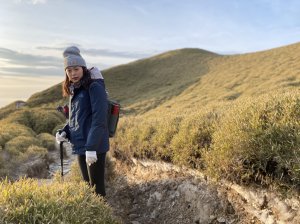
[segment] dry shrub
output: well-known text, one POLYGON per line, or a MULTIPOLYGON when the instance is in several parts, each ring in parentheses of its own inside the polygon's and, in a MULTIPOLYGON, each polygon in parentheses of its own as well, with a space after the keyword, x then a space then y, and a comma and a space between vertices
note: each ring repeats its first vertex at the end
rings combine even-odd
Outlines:
POLYGON ((38 146, 42 146, 41 142, 36 138, 35 137, 23 136, 19 136, 12 139, 5 144, 5 149, 10 155, 14 156, 18 156, 21 154, 26 152, 29 146, 34 145, 38 146))
MULTIPOLYGON (((67 176, 66 174, 65 180, 73 182, 78 183, 82 182, 83 180, 80 169, 78 163, 79 162, 73 162, 71 165, 70 171, 67 176)), ((57 180, 61 180, 60 171, 55 174, 55 179, 57 180)))
POLYGON ((60 124, 64 121, 63 117, 57 112, 55 110, 51 110, 40 108, 36 108, 28 109, 24 108, 24 109, 19 110, 4 119, 7 123, 18 123, 26 126, 30 128, 38 134, 43 133, 51 133, 56 126, 60 124))
POLYGON ((217 116, 212 112, 199 112, 186 117, 180 124, 178 133, 174 135, 170 146, 172 149, 174 155, 173 158, 173 162, 177 164, 190 166, 194 168, 203 168, 202 155, 205 150, 209 149, 212 140, 212 136, 214 131, 213 125, 215 121, 217 116))
POLYGON ((156 157, 168 162, 172 161, 173 157, 173 154, 172 149, 170 146, 172 139, 178 132, 179 130, 179 126, 182 119, 182 117, 180 116, 173 116, 175 117, 171 117, 168 119, 162 119, 158 122, 156 124, 157 131, 156 132, 152 138, 151 144, 154 149, 155 149, 156 153, 156 157))
POLYGON ((0 222, 3 223, 76 223, 101 223, 105 224, 118 223, 112 216, 111 208, 103 201, 102 197, 97 196, 94 194, 92 189, 82 182, 78 183, 70 182, 54 182, 50 184, 42 183, 32 179, 22 179, 13 183, 6 180, 0 183, 0 222))
POLYGON ((38 135, 37 134, 37 138, 41 141, 43 147, 48 149, 48 151, 54 151, 56 149, 55 142, 55 137, 52 135, 48 133, 42 133, 38 135))
POLYGON ((24 174, 29 177, 47 178, 48 176, 48 171, 47 167, 48 165, 47 156, 48 152, 46 148, 32 145, 30 146, 29 146, 26 152, 21 155, 18 159, 19 159, 20 166, 23 170, 24 174))
POLYGON ((18 136, 34 136, 35 134, 31 129, 23 125, 15 123, 9 123, 2 121, 0 121, 0 147, 1 145, 4 149, 5 143, 12 139, 18 136))
POLYGON ((298 93, 292 92, 284 94, 265 95, 257 99, 249 99, 238 102, 221 120, 216 130, 213 135, 213 150, 208 152, 205 157, 209 175, 220 177, 224 177, 240 183, 243 182, 250 183, 257 182, 267 184, 274 182, 279 182, 290 186, 299 184, 300 178, 300 97, 298 93))
POLYGON ((210 146, 212 134, 214 130, 213 125, 216 119, 217 119, 216 112, 208 110, 204 112, 200 111, 195 113, 176 114, 178 113, 153 117, 141 116, 131 117, 120 123, 116 137, 112 140, 112 149, 119 148, 129 156, 134 156, 140 158, 160 159, 165 161, 172 162, 183 165, 188 165, 194 167, 202 167, 202 151, 208 149, 210 146))

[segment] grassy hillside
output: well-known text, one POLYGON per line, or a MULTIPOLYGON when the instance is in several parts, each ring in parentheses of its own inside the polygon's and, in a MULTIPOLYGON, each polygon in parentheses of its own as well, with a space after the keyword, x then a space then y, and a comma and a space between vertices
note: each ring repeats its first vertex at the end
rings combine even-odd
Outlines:
POLYGON ((144 112, 149 110, 170 99, 175 97, 180 94, 190 86, 202 79, 200 78, 209 72, 208 64, 212 60, 219 57, 219 55, 206 51, 198 49, 182 49, 161 54, 156 56, 113 68, 103 71, 107 87, 110 93, 111 97, 119 101, 124 105, 126 109, 132 110, 138 112, 144 112))
POLYGON ((142 158, 148 158, 156 160, 162 160, 203 170, 211 177, 228 179, 241 184, 256 184, 284 189, 300 189, 300 149, 300 93, 296 91, 290 91, 286 93, 274 92, 256 97, 249 97, 237 100, 230 103, 221 103, 204 107, 198 107, 195 111, 189 110, 184 113, 177 110, 169 113, 152 112, 146 115, 131 116, 121 119, 117 134, 112 143, 112 147, 117 155, 127 158, 131 156, 142 158))
POLYGON ((179 96, 175 97, 161 105, 159 108, 168 111, 168 108, 175 109, 195 108, 194 105, 203 106, 212 103, 217 103, 235 100, 235 99, 252 96, 256 97, 260 95, 274 90, 287 91, 300 88, 300 44, 291 45, 266 51, 239 55, 216 57, 208 61, 208 72, 200 78, 198 82, 193 82, 195 83, 184 90, 179 96))
MULTIPOLYGON (((121 102, 125 113, 132 113, 137 114, 142 112, 146 112, 157 107, 168 111, 168 108, 175 109, 193 108, 195 104, 203 106, 212 103, 218 103, 224 101, 230 101, 241 97, 256 96, 275 90, 287 91, 298 88, 300 84, 300 65, 298 62, 300 59, 300 44, 295 44, 265 51, 246 54, 226 56, 227 55, 219 55, 206 51, 198 49, 184 49, 171 51, 145 59, 140 60, 124 65, 114 67, 103 71, 110 97, 121 102)), ((51 106, 55 107, 60 99, 62 86, 58 85, 36 94, 29 98, 28 103, 30 107, 38 106, 52 102, 51 106)))
MULTIPOLYGON (((214 58, 219 57, 219 55, 206 51, 198 49, 183 49, 181 50, 176 50, 165 53, 149 58, 140 60, 124 65, 111 68, 103 71, 103 75, 106 81, 106 86, 109 92, 110 97, 122 103, 124 112, 133 113, 145 112, 155 107, 171 98, 176 96, 183 92, 186 88, 199 81, 200 77, 208 73, 208 62, 214 58)), ((49 107, 57 105, 61 98, 61 85, 59 84, 35 94, 30 97, 27 102, 29 107, 43 106, 49 107)))
MULTIPOLYGON (((210 177, 226 179, 236 183, 273 188, 285 193, 290 192, 300 195, 300 94, 298 89, 300 84, 300 43, 288 46, 256 53, 229 56, 219 55, 198 49, 180 49, 103 71, 110 97, 120 102, 122 106, 122 114, 116 135, 111 141, 111 153, 117 157, 125 160, 130 157, 147 158, 166 161, 199 169, 210 177)), ((61 95, 61 85, 58 84, 48 89, 32 95, 24 108, 16 109, 14 103, 0 109, 0 177, 24 174, 35 177, 46 171, 47 151, 55 150, 53 133, 65 122, 64 117, 56 111, 56 107, 67 102, 61 95), (43 161, 32 168, 23 166, 33 160, 43 161)), ((13 183, 6 180, 0 183, 0 222, 19 223, 49 222, 54 223, 78 223, 86 221, 101 223, 118 223, 111 215, 111 209, 83 183, 69 181, 64 183, 57 182, 47 185, 28 179, 22 179, 13 183), (67 211, 62 217, 61 208, 67 211)))
MULTIPOLYGON (((235 181, 249 183, 257 181, 263 183, 278 182, 286 186, 298 186, 300 174, 298 163, 299 159, 298 116, 299 95, 297 91, 300 84, 300 43, 265 51, 231 56, 221 55, 198 49, 187 49, 175 50, 103 71, 110 97, 120 102, 123 110, 117 135, 112 142, 113 149, 132 156, 161 159, 202 169, 211 176, 224 177, 235 181), (242 158, 248 149, 252 154, 242 158), (217 164, 223 161, 228 161, 222 167, 217 164), (240 156, 233 157, 229 150, 240 156), (238 163, 237 169, 231 167, 238 163), (236 143, 235 139, 244 139, 236 143)), ((27 102, 27 107, 17 110, 10 105, 0 110, 2 125, 14 124, 14 132, 3 129, 0 133, 2 152, 0 159, 4 159, 13 154, 20 130, 24 130, 22 135, 34 142, 37 147, 45 147, 33 139, 44 133, 52 133, 65 121, 55 110, 58 104, 62 104, 68 101, 61 98, 61 86, 59 84, 44 91, 34 94, 27 102)), ((23 152, 31 152, 28 144, 23 152)))

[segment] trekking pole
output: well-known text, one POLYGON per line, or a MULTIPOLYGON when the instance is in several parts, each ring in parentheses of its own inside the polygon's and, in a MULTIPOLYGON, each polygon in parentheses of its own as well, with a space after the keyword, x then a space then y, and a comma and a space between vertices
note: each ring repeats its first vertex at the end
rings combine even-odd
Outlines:
MULTIPOLYGON (((58 106, 56 110, 62 113, 65 117, 67 120, 69 117, 69 109, 68 105, 63 105, 65 106, 58 106)), ((61 176, 63 179, 63 174, 64 176, 63 171, 63 145, 64 141, 61 141, 60 144, 60 152, 61 168, 61 176)), ((67 135, 64 133, 63 137, 64 137, 67 135)))
POLYGON ((61 167, 61 176, 63 179, 63 143, 65 142, 61 141, 60 144, 60 153, 61 167))
MULTIPOLYGON (((61 167, 61 177, 63 178, 64 173, 63 172, 63 145, 64 141, 61 141, 60 144, 60 153, 61 167)), ((63 137, 65 137, 65 133, 62 134, 64 134, 63 137)))

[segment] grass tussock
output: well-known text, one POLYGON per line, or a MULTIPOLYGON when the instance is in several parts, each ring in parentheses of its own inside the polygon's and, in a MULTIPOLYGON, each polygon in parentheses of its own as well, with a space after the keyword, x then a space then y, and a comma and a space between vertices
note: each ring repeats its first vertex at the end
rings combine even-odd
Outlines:
POLYGON ((111 141, 112 148, 116 149, 120 149, 129 156, 134 156, 140 158, 160 159, 166 161, 182 165, 188 165, 194 167, 203 166, 201 160, 203 151, 210 147, 212 134, 214 129, 213 125, 216 118, 218 118, 215 111, 204 111, 202 112, 193 112, 192 116, 188 113, 184 115, 168 114, 163 115, 159 114, 156 116, 149 116, 146 120, 144 116, 136 117, 129 117, 121 120, 118 129, 117 136, 111 141))
POLYGON ((27 151, 27 150, 29 146, 34 145, 41 146, 41 142, 36 138, 35 137, 23 136, 19 136, 12 139, 5 144, 5 149, 9 154, 13 156, 17 156, 27 151))
POLYGON ((2 120, 7 123, 16 123, 21 124, 27 127, 32 129, 36 134, 45 133, 52 133, 53 129, 64 121, 64 119, 62 115, 55 111, 55 109, 52 110, 40 108, 28 109, 30 108, 25 108, 16 111, 6 118, 2 120))
POLYGON ((241 99, 229 105, 225 104, 219 107, 208 107, 204 110, 194 111, 188 110, 178 115, 177 113, 164 115, 153 112, 149 115, 130 117, 121 120, 117 135, 112 142, 112 149, 120 149, 128 155, 143 158, 159 159, 179 164, 201 169, 211 176, 219 178, 226 178, 239 183, 258 183, 268 186, 274 183, 288 188, 298 186, 300 181, 300 118, 300 95, 295 90, 284 94, 280 93, 274 93, 255 98, 241 99))
POLYGON ((12 139, 19 136, 27 136, 31 137, 35 135, 34 131, 31 129, 21 124, 16 123, 12 123, 1 121, 0 122, 0 146, 4 149, 6 143, 12 139))
POLYGON ((3 119, 8 116, 12 113, 17 110, 16 107, 16 103, 19 101, 14 101, 16 102, 13 102, 9 104, 4 107, 0 108, 0 120, 3 119))
POLYGON ((0 177, 9 176, 9 177, 14 176, 18 173, 22 175, 32 176, 30 177, 39 176, 40 171, 46 169, 48 161, 48 151, 55 150, 55 141, 54 137, 48 133, 42 133, 38 135, 30 128, 22 124, 12 122, 8 122, 6 119, 0 121, 0 157, 1 162, 0 169, 0 177), (33 164, 31 169, 27 163, 33 164), (4 162, 9 161, 11 162, 4 162))
POLYGON ((15 182, 4 181, 0 182, 0 222, 3 223, 59 223, 100 223, 107 224, 118 223, 112 216, 111 210, 101 197, 96 196, 93 191, 89 186, 82 182, 75 184, 72 182, 55 182, 51 184, 40 183, 36 180, 30 179, 20 179, 19 181, 15 182))
POLYGON ((299 120, 300 116, 300 95, 296 92, 291 92, 286 94, 277 94, 265 96, 254 99, 252 98, 241 102, 232 107, 220 121, 216 130, 213 134, 213 139, 212 150, 207 152, 205 156, 205 160, 209 174, 213 176, 222 177, 238 182, 270 184, 274 181, 288 186, 299 185, 300 181, 300 124, 299 120))
POLYGON ((47 148, 48 151, 54 151, 56 149, 55 142, 55 137, 52 135, 48 133, 42 133, 38 135, 37 134, 37 139, 39 139, 40 140, 43 147, 46 148, 47 148))

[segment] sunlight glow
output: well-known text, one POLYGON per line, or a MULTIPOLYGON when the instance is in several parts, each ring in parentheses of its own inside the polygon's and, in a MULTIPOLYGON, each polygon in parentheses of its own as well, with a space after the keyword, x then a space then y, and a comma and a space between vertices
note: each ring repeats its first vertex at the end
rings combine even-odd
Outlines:
POLYGON ((13 101, 20 100, 26 100, 34 93, 39 92, 37 91, 42 91, 50 87, 63 81, 63 77, 59 76, 44 76, 36 77, 30 76, 24 77, 20 77, 5 75, 0 75, 1 82, 0 83, 0 90, 1 88, 0 97, 0 107, 2 107, 13 102, 13 101))

